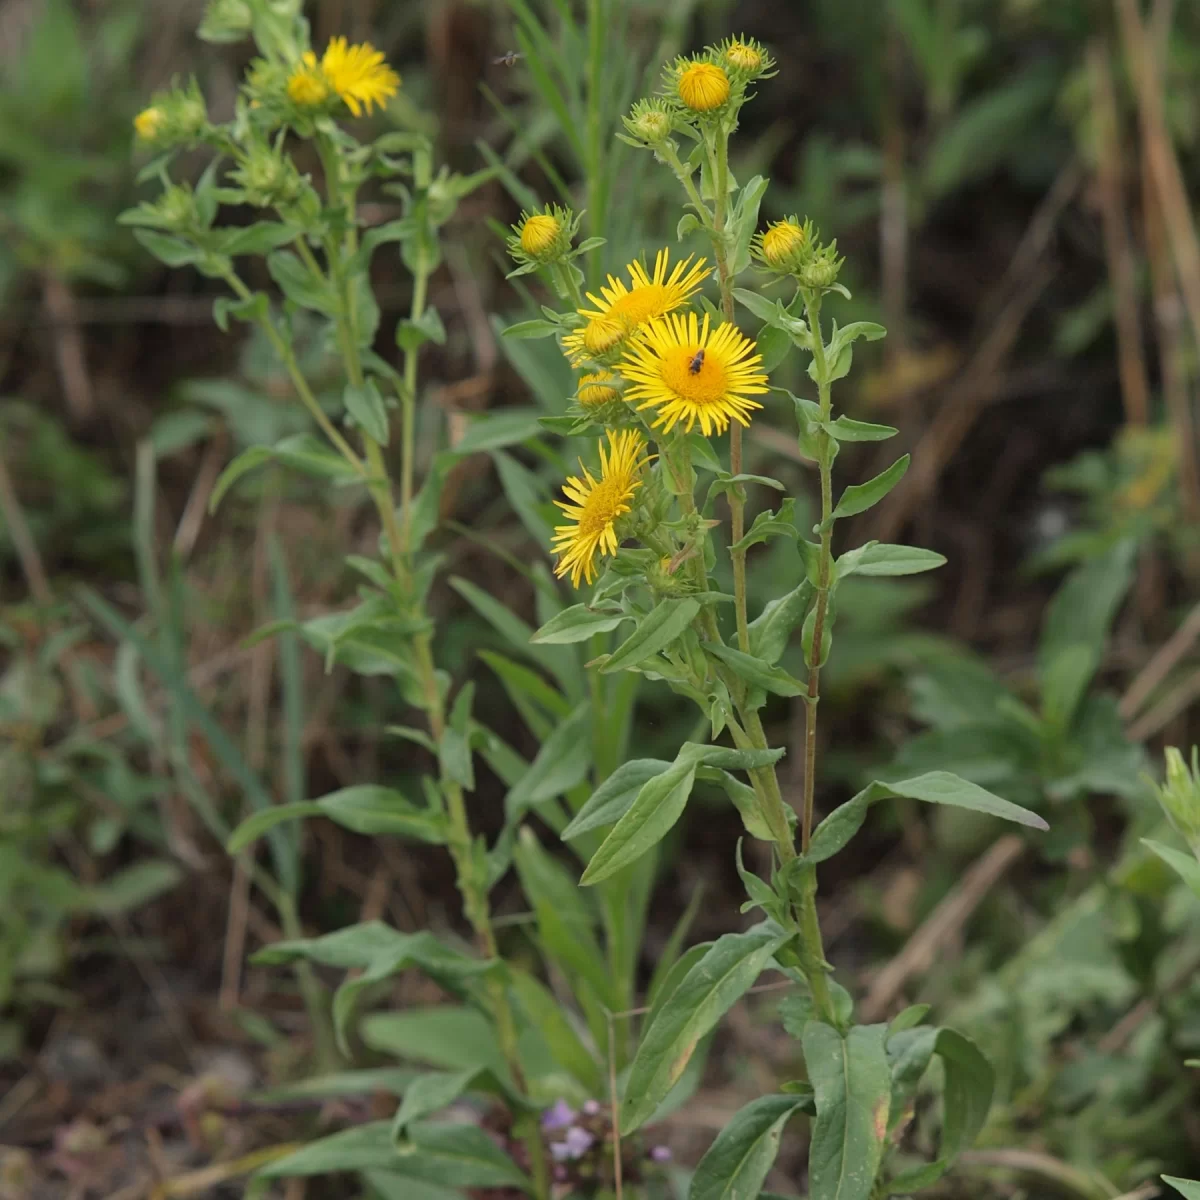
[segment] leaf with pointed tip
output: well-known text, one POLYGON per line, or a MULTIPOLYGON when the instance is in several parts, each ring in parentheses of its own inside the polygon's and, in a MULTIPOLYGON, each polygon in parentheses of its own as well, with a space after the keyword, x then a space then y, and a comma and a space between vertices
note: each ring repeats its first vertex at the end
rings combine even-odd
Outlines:
POLYGON ((792 1095, 765 1095, 740 1109, 719 1134, 696 1168, 688 1193, 688 1200, 758 1200, 761 1187, 777 1156, 783 1128, 789 1119, 805 1105, 805 1101, 792 1095))
POLYGON ((832 514, 834 519, 855 515, 869 509, 888 494, 906 473, 911 457, 906 454, 881 473, 865 483, 847 487, 841 496, 832 514))
POLYGON ((682 1074, 699 1042, 752 985, 775 953, 792 935, 767 922, 741 933, 726 934, 713 943, 690 968, 649 1021, 631 1067, 626 1085, 621 1117, 622 1132, 629 1134, 643 1125, 682 1074))
POLYGON ((600 667, 601 673, 608 674, 622 669, 635 667, 672 645, 688 628, 700 609, 700 604, 692 598, 674 599, 663 599, 648 615, 639 620, 634 631, 600 667))

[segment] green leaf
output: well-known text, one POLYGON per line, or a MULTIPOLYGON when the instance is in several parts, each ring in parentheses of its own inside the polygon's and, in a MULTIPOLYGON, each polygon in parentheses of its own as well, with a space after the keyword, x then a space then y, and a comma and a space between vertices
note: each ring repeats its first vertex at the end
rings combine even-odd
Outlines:
POLYGON ((343 402, 348 413, 372 440, 382 446, 386 446, 389 438, 389 429, 388 418, 382 397, 374 380, 368 378, 362 385, 356 386, 348 384, 343 391, 343 402))
POLYGON ((1050 828, 1043 818, 1027 809, 1011 803, 972 783, 946 771, 932 771, 904 781, 881 783, 873 783, 867 791, 882 789, 872 800, 888 794, 985 813, 1046 832, 1050 828))
MULTIPOLYGON (((937 1031, 932 1050, 942 1059, 944 1071, 943 1119, 938 1158, 931 1163, 903 1172, 887 1184, 890 1194, 906 1194, 926 1188, 939 1180, 960 1154, 972 1144, 984 1125, 991 1105, 994 1086, 994 1072, 989 1062, 971 1040, 953 1029, 943 1028, 937 1031)), ((913 1030, 916 1035, 923 1031, 913 1030)))
POLYGON ((689 626, 700 610, 700 604, 692 598, 674 599, 663 599, 646 617, 640 619, 634 631, 599 669, 605 674, 636 666, 668 647, 678 639, 689 626))
POLYGON ((868 788, 836 808, 818 824, 812 835, 804 860, 809 863, 819 863, 832 857, 843 849, 863 825, 871 802, 871 794, 868 788))
POLYGON ((399 1159, 391 1136, 390 1121, 378 1121, 350 1128, 317 1140, 292 1153, 270 1163, 257 1172, 255 1178, 281 1178, 318 1175, 375 1168, 395 1168, 399 1159))
POLYGON ((497 449, 527 441, 539 435, 538 410, 533 408, 506 408, 478 419, 471 424, 460 441, 452 447, 454 453, 461 455, 497 449))
POLYGON ((1176 872, 1196 897, 1200 899, 1200 863, 1190 854, 1184 854, 1153 839, 1141 838, 1141 843, 1149 849, 1176 872))
POLYGON ((528 1178, 480 1126, 472 1123, 417 1123, 410 1128, 408 1140, 396 1146, 399 1157, 397 1169, 408 1177, 426 1182, 461 1188, 513 1188, 530 1191, 528 1178))
POLYGON ((273 459, 318 478, 328 479, 336 484, 351 483, 361 478, 355 468, 337 453, 309 434, 299 434, 284 438, 273 446, 250 446, 225 467, 215 484, 209 502, 209 513, 213 514, 228 490, 241 476, 273 459))
POLYGON ((825 428, 838 441, 854 442, 887 440, 898 433, 897 429, 889 426, 859 421, 843 415, 826 424, 825 428))
POLYGON ((167 861, 150 859, 132 865, 115 873, 100 883, 80 887, 70 906, 74 911, 109 916, 116 916, 137 908, 176 886, 184 877, 181 869, 175 864, 167 861))
POLYGON ((791 935, 765 923, 747 931, 723 935, 694 962, 671 993, 664 987, 659 1007, 650 1018, 632 1064, 625 1089, 621 1118, 621 1132, 628 1134, 640 1127, 653 1113, 686 1068, 698 1043, 733 1005, 751 987, 777 950, 789 940, 791 935))
POLYGON ((653 759, 637 759, 625 762, 596 789, 561 834, 562 840, 572 840, 595 829, 615 823, 629 810, 644 785, 670 768, 671 764, 663 760, 653 759))
POLYGON ((471 1087, 475 1080, 484 1073, 482 1068, 474 1067, 454 1072, 440 1071, 422 1073, 412 1080, 404 1092, 402 1102, 393 1119, 392 1128, 393 1136, 399 1139, 410 1124, 446 1108, 471 1087))
POLYGON ((688 1200, 755 1200, 776 1158, 784 1125, 806 1102, 790 1095, 765 1095, 740 1109, 719 1134, 698 1164, 688 1192, 688 1200))
POLYGON ((552 992, 535 977, 521 970, 509 967, 510 987, 530 1025, 538 1031, 549 1047, 556 1063, 568 1071, 582 1086, 588 1095, 602 1094, 604 1077, 601 1064, 580 1038, 563 1006, 552 992))
POLYGON ((360 1030, 365 1046, 380 1052, 450 1070, 487 1069, 499 1079, 509 1080, 508 1069, 493 1026, 483 1014, 474 1008, 443 1004, 430 1008, 368 1014, 362 1019, 360 1030))
POLYGON ((557 332, 559 327, 557 323, 541 319, 531 319, 505 327, 502 332, 502 337, 514 339, 538 339, 552 336, 557 332))
POLYGON ((795 499, 788 496, 781 504, 778 512, 763 510, 757 514, 749 530, 735 543, 731 545, 730 550, 743 550, 754 544, 767 541, 769 538, 779 536, 794 540, 799 536, 794 517, 795 499))
POLYGON ((1183 1195, 1186 1200, 1200 1200, 1200 1182, 1190 1180, 1175 1176, 1161 1175, 1161 1179, 1183 1195))
POLYGON ((399 792, 377 785, 359 785, 334 792, 318 800, 278 805, 256 812, 241 823, 228 838, 225 849, 231 854, 237 854, 270 829, 282 823, 312 816, 325 816, 343 827, 360 834, 402 836, 433 844, 444 844, 446 837, 445 820, 441 815, 413 804, 399 792))
POLYGON ((395 341, 398 347, 407 353, 414 351, 427 341, 431 341, 439 345, 444 345, 446 340, 446 332, 440 316, 435 308, 428 306, 416 320, 404 318, 398 322, 395 332, 395 341))
POLYGON ((812 1200, 869 1200, 873 1192, 887 1132, 890 1100, 890 1073, 885 1048, 886 1025, 854 1026, 845 1035, 821 1021, 810 1021, 804 1028, 802 1040, 805 1061, 814 1092, 817 1115, 813 1125, 809 1155, 809 1195, 812 1200))
POLYGON ((338 303, 337 296, 327 280, 319 277, 309 270, 293 252, 280 250, 268 255, 266 260, 269 273, 287 298, 300 307, 315 310, 331 317, 336 314, 338 303))
POLYGON ((577 604, 563 610, 539 628, 530 640, 535 643, 550 644, 568 644, 586 640, 594 634, 609 632, 629 617, 619 610, 608 608, 593 608, 585 604, 577 604))
POLYGON ((705 642, 701 644, 706 653, 730 666, 738 676, 750 684, 778 695, 792 697, 804 694, 806 690, 805 686, 781 668, 730 647, 715 643, 705 642))
POLYGON ((263 221, 234 229, 223 230, 216 247, 218 253, 231 257, 242 255, 265 255, 295 239, 298 231, 291 226, 276 222, 263 221))
POLYGON ((543 744, 528 770, 506 797, 505 806, 508 821, 515 821, 522 811, 544 803, 568 791, 581 782, 591 764, 591 743, 588 734, 591 721, 590 705, 583 703, 559 726, 543 744))
POLYGON ((200 257, 200 251, 190 244, 179 239, 148 229, 137 228, 133 230, 134 236, 147 250, 166 265, 173 268, 177 268, 192 264, 200 257))
POLYGON ((887 332, 884 326, 871 322, 859 321, 835 329, 826 350, 828 358, 832 361, 840 355, 844 348, 859 340, 875 341, 886 337, 887 332))
POLYGON ((805 578, 797 587, 783 596, 768 602, 755 620, 749 624, 751 655, 773 666, 782 655, 795 628, 802 623, 815 593, 814 585, 805 578))
POLYGON ((593 885, 614 874, 627 864, 637 859, 665 836, 681 816, 693 788, 697 764, 696 758, 681 751, 680 756, 667 770, 647 781, 639 791, 633 803, 609 833, 592 858, 580 881, 583 886, 593 885))
POLYGON ((855 574, 870 576, 901 576, 919 573, 937 568, 947 563, 945 557, 932 551, 917 547, 879 543, 873 541, 840 556, 835 564, 836 578, 842 579, 855 574))
POLYGON ((848 486, 842 494, 832 514, 834 519, 851 516, 867 510, 888 494, 904 475, 909 465, 910 456, 906 454, 877 476, 863 484, 848 486))

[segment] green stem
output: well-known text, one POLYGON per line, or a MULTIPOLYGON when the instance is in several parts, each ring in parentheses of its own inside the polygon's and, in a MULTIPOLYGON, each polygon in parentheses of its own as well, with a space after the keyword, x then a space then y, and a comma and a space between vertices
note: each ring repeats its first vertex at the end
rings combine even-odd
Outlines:
POLYGON ((711 227, 712 215, 696 188, 691 176, 679 158, 677 152, 670 143, 664 143, 656 151, 670 167, 687 193, 689 200, 706 227, 711 227))
MULTIPOLYGON (((413 478, 413 450, 418 354, 414 348, 405 353, 404 371, 401 517, 398 521, 391 481, 381 445, 364 434, 364 444, 371 481, 370 489, 387 541, 393 572, 402 593, 408 592, 413 478)), ((438 780, 446 800, 450 826, 448 842, 467 916, 487 960, 501 962, 488 902, 486 879, 479 878, 464 794, 461 786, 442 769, 438 780)), ((363 372, 358 348, 353 293, 346 277, 345 259, 356 252, 357 238, 352 221, 342 247, 330 242, 330 273, 339 298, 338 333, 348 378, 354 387, 363 384, 363 372)), ((440 745, 446 733, 445 697, 439 684, 429 632, 413 638, 413 657, 433 741, 440 745)), ((516 1024, 502 972, 490 971, 486 983, 502 1052, 517 1087, 526 1090, 518 1052, 516 1024)), ((551 1184, 540 1128, 535 1119, 525 1134, 537 1200, 548 1200, 551 1184)), ((323 138, 320 146, 331 204, 336 194, 354 212, 353 190, 343 196, 340 163, 336 147, 323 138)), ((419 318, 425 308, 429 270, 422 255, 414 272, 413 319, 419 318)))
MULTIPOLYGON (((587 28, 589 45, 587 77, 587 186, 588 224, 593 236, 603 236, 606 217, 608 179, 603 160, 605 141, 603 134, 601 103, 605 86, 604 55, 605 25, 602 0, 588 0, 587 15, 587 28)), ((598 255, 591 255, 589 262, 593 287, 600 282, 602 261, 598 255)))
MULTIPOLYGON (((724 234, 728 186, 728 132, 722 127, 716 135, 714 186, 713 233, 712 239, 717 265, 723 312, 727 323, 734 324, 734 304, 724 234)), ((735 609, 739 650, 746 654, 750 649, 746 588, 746 549, 742 547, 730 550, 734 581, 735 609)), ((731 547, 737 547, 744 535, 744 493, 740 485, 734 485, 728 493, 731 521, 731 547)), ((742 473, 742 428, 737 420, 730 421, 730 471, 735 476, 742 473)))
MULTIPOLYGON (((300 399, 329 440, 359 474, 366 476, 367 470, 363 462, 334 426, 321 408, 299 366, 291 346, 279 332, 268 314, 264 314, 259 323, 285 367, 300 399)), ((230 271, 225 276, 226 281, 241 300, 249 300, 253 294, 237 275, 230 271)))
MULTIPOLYGON (((402 409, 401 516, 402 544, 409 555, 412 551, 411 540, 412 506, 414 491, 415 423, 416 395, 419 347, 405 350, 402 393, 400 397, 402 409)), ((423 248, 418 250, 417 261, 414 270, 414 287, 409 318, 415 323, 422 317, 426 303, 429 272, 423 248)))
MULTIPOLYGON (((819 466, 821 498, 821 534, 812 644, 812 659, 805 698, 805 764, 801 832, 801 851, 807 851, 812 831, 815 786, 817 714, 819 695, 821 652, 825 631, 832 577, 832 457, 827 433, 821 432, 819 466)), ((819 398, 822 421, 831 419, 831 399, 828 367, 820 324, 820 296, 806 291, 805 305, 809 323, 819 388, 819 398)))

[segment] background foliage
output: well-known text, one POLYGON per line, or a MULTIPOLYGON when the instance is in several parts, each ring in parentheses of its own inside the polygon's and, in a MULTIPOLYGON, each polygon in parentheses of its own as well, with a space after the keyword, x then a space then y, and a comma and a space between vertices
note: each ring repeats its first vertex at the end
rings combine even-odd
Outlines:
MULTIPOLYGON (((853 416, 899 426, 914 468, 881 507, 856 519, 850 537, 932 546, 950 565, 923 581, 855 578, 840 593, 840 627, 827 672, 822 814, 866 782, 945 767, 1047 817, 1052 834, 1027 841, 955 809, 873 808, 856 856, 827 865, 821 899, 832 950, 866 987, 866 1019, 887 1019, 917 980, 939 1019, 979 1039, 1000 1070, 990 1123, 944 1189, 1111 1197, 1200 1170, 1195 1074, 1200 927, 1192 895, 1139 839, 1174 843, 1144 780, 1165 745, 1198 741, 1200 508, 1195 390, 1200 327, 1195 80, 1200 18, 1191 5, 1003 0, 817 0, 803 4, 607 2, 598 59, 571 55, 589 6, 449 0, 427 6, 328 0, 308 7, 317 35, 371 36, 405 78, 382 128, 430 132, 455 170, 496 169, 445 229, 446 259, 430 285, 445 337, 427 350, 417 433, 427 471, 443 423, 457 439, 473 414, 493 414, 446 470, 436 539, 455 581, 434 593, 445 667, 476 684, 476 710, 526 759, 580 700, 582 656, 527 645, 527 632, 549 617, 544 557, 552 487, 570 456, 555 440, 527 441, 537 415, 562 415, 571 377, 551 342, 500 340, 498 328, 533 314, 504 282, 503 231, 538 196, 574 201, 613 264, 675 236, 665 179, 609 131, 661 59, 741 27, 769 45, 782 68, 746 113, 735 173, 772 175, 768 217, 809 214, 848 256, 854 297, 838 318, 884 321, 888 340, 860 348, 847 403, 853 416)), ((0 654, 0 1143, 1 1169, 51 1191, 68 1181, 104 1195, 213 1165, 234 1179, 255 1149, 321 1128, 321 1104, 290 1084, 309 1033, 292 983, 277 970, 240 966, 245 953, 280 938, 280 913, 262 910, 218 846, 253 794, 295 801, 383 777, 405 786, 422 766, 411 744, 380 731, 405 721, 405 707, 378 680, 323 666, 294 636, 247 644, 256 627, 349 606, 358 582, 330 564, 378 537, 367 506, 272 468, 247 480, 212 519, 206 509, 219 471, 242 448, 302 431, 285 375, 259 336, 211 328, 212 280, 153 266, 115 216, 139 197, 128 122, 151 89, 195 71, 217 107, 230 106, 242 50, 194 42, 199 11, 103 1, 9 0, 0 5, 0 654), (119 1152, 130 1119, 138 1153, 119 1152)), ((401 930, 466 931, 449 869, 419 846, 315 822, 275 843, 297 930, 314 935, 385 914, 401 930)), ((734 930, 743 888, 728 860, 741 823, 714 794, 662 843, 641 962, 626 965, 620 986, 653 1002, 657 965, 691 942, 734 930)), ((763 1033, 775 1001, 768 991, 747 999, 713 1044, 694 1099, 656 1132, 689 1168, 744 1100, 789 1077, 797 1045, 763 1033)), ((561 903, 560 864, 529 844, 496 899, 506 951, 538 964, 530 926, 561 903)), ((693 719, 677 699, 649 691, 600 755, 671 758, 693 719)), ((436 1040, 415 1021, 441 994, 405 975, 361 1030, 370 1050, 396 1054, 436 1040)), ((813 497, 812 466, 764 425, 747 442, 747 466, 813 497)), ((503 827, 504 774, 495 764, 479 781, 471 819, 493 839, 503 827)), ((321 401, 337 400, 337 367, 302 326, 300 366, 321 401)), ((409 310, 405 279, 381 255, 373 279, 389 328, 409 310)), ((866 480, 889 463, 868 444, 844 451, 838 468, 866 480)), ((770 543, 753 574, 779 591, 797 569, 770 543)), ((799 703, 769 709, 775 744, 799 745, 799 703)), ((769 1186, 799 1192, 803 1146, 786 1146, 769 1186)), ((370 1099, 338 1100, 365 1123, 370 1099)))

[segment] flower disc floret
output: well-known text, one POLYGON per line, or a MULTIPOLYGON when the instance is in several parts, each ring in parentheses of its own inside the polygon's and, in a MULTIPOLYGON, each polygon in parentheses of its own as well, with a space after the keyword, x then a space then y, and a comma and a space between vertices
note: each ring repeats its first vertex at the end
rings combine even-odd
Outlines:
POLYGON ((697 113, 708 113, 723 106, 729 98, 731 90, 729 77, 720 65, 706 61, 697 61, 681 68, 678 72, 676 80, 676 91, 681 102, 688 108, 697 113))
POLYGON ((619 370, 630 383, 624 397, 641 411, 654 410, 653 426, 669 431, 680 422, 689 433, 697 423, 704 435, 724 432, 732 420, 748 426, 750 412, 763 406, 749 397, 767 392, 767 379, 756 344, 727 321, 711 330, 709 314, 704 315, 702 324, 695 313, 675 314, 652 322, 628 350, 619 370))
POLYGON ((568 519, 567 523, 554 528, 553 547, 558 560, 554 570, 557 577, 569 575, 573 586, 579 588, 581 579, 590 585, 597 576, 596 557, 616 554, 620 542, 616 530, 617 521, 631 511, 635 493, 642 485, 641 475, 647 463, 645 440, 637 430, 608 431, 607 444, 599 442, 600 471, 598 480, 580 461, 581 476, 568 477, 563 488, 564 500, 555 502, 568 519))
POLYGON ((610 274, 598 297, 588 292, 587 297, 594 307, 577 310, 588 322, 564 338, 564 349, 572 364, 578 366, 587 358, 602 355, 615 347, 641 326, 681 307, 702 287, 707 272, 704 258, 693 262, 691 257, 675 264, 669 271, 669 252, 664 248, 656 256, 653 274, 648 274, 643 265, 636 261, 628 265, 631 287, 610 274))

